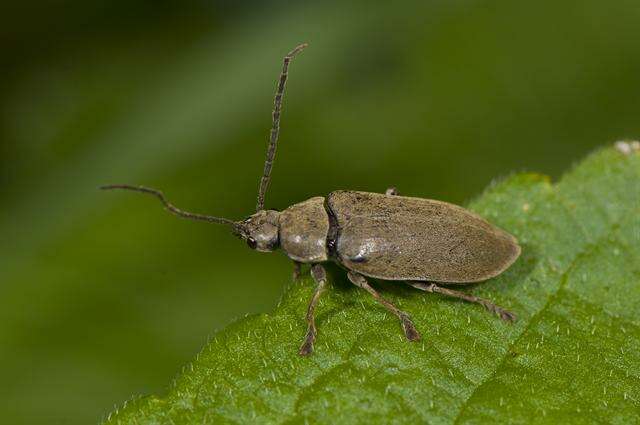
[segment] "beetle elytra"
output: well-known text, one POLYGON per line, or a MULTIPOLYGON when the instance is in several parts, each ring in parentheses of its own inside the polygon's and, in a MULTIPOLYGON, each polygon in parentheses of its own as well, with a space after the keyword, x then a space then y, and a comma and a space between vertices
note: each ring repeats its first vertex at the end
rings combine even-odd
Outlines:
POLYGON ((479 216, 461 207, 444 202, 419 198, 400 196, 394 188, 388 189, 385 194, 351 191, 334 191, 323 197, 314 197, 280 211, 264 209, 265 196, 269 183, 278 140, 282 103, 290 61, 308 45, 302 44, 286 55, 277 85, 267 155, 259 186, 256 213, 241 221, 186 212, 173 206, 160 191, 141 186, 121 185, 105 185, 101 189, 125 189, 149 194, 158 198, 170 212, 180 217, 228 225, 234 234, 244 240, 250 248, 263 252, 282 249, 294 264, 294 276, 299 276, 301 264, 309 264, 311 274, 316 283, 316 288, 308 307, 306 316, 307 332, 299 351, 302 356, 312 353, 317 332, 314 318, 316 305, 326 285, 327 278, 322 262, 333 261, 346 269, 349 281, 367 291, 384 307, 399 319, 407 339, 411 341, 419 340, 420 336, 408 314, 401 310, 385 299, 369 284, 368 278, 405 282, 418 289, 480 304, 506 321, 515 321, 515 315, 487 300, 446 287, 439 284, 463 284, 487 280, 505 271, 520 255, 520 247, 513 236, 489 223, 479 216))

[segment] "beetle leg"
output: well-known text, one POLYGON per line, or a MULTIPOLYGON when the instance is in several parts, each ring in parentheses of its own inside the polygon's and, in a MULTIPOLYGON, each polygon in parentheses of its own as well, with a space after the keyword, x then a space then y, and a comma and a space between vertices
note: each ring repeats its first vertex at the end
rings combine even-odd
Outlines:
POLYGON ((348 279, 355 285, 367 291, 381 304, 389 311, 395 315, 400 319, 406 338, 411 341, 416 341, 420 339, 420 334, 416 329, 408 314, 394 306, 393 304, 385 299, 373 288, 369 285, 365 277, 352 271, 348 271, 348 279))
POLYGON ((394 186, 392 186, 387 189, 385 193, 386 195, 395 196, 399 195, 399 193, 396 187, 394 186))
POLYGON ((308 324, 308 329, 304 341, 299 350, 299 354, 304 356, 313 353, 313 346, 317 332, 315 324, 315 320, 314 316, 315 308, 324 289, 326 284, 326 273, 323 267, 319 264, 316 264, 311 267, 311 274, 317 284, 316 288, 308 307, 306 316, 306 320, 308 324))
POLYGON ((293 260, 293 266, 294 266, 292 275, 294 283, 300 279, 302 272, 302 263, 301 263, 297 261, 293 260))
POLYGON ((487 310, 496 314, 503 320, 512 322, 516 320, 517 316, 513 313, 500 307, 488 300, 481 298, 462 292, 438 286, 434 283, 411 281, 407 282, 407 283, 416 288, 428 292, 437 293, 451 297, 458 298, 470 302, 479 304, 486 308, 487 310))

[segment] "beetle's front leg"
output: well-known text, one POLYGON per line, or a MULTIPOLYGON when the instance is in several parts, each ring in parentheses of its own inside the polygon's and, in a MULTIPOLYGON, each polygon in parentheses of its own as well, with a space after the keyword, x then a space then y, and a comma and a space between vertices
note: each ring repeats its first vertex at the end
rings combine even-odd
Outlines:
POLYGON ((324 289, 326 284, 326 273, 323 267, 319 264, 314 264, 311 268, 311 274, 317 285, 314 293, 307 309, 306 320, 308 324, 308 329, 303 343, 300 348, 299 353, 301 355, 307 355, 313 352, 313 346, 317 332, 315 324, 315 319, 314 315, 316 306, 319 300, 320 296, 324 289))
POLYGON ((441 287, 433 283, 412 281, 407 282, 412 286, 416 288, 427 292, 436 293, 464 300, 470 302, 479 304, 486 308, 489 311, 495 313, 503 320, 511 322, 515 321, 517 317, 515 314, 498 306, 491 301, 462 292, 441 287))
POLYGON ((300 279, 302 272, 302 263, 301 263, 297 261, 293 260, 293 268, 292 277, 294 282, 296 282, 300 279))
POLYGON ((355 285, 367 291, 381 304, 389 311, 395 315, 400 319, 406 338, 410 341, 416 341, 420 339, 420 334, 416 329, 408 314, 394 306, 393 304, 385 299, 376 291, 369 284, 364 276, 349 270, 348 275, 349 280, 355 285))

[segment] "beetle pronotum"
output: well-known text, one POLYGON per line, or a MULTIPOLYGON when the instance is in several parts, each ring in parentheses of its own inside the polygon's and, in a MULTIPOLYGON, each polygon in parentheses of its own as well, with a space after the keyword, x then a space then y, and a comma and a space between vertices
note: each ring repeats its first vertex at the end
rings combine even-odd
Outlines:
POLYGON ((312 353, 317 332, 314 317, 316 305, 326 285, 326 272, 321 263, 333 261, 347 270, 348 279, 355 285, 367 291, 385 308, 399 319, 408 341, 420 340, 420 336, 408 314, 394 306, 369 285, 367 278, 398 281, 403 281, 420 290, 444 295, 479 304, 508 321, 515 321, 515 315, 487 300, 433 283, 462 284, 483 281, 498 275, 508 268, 520 255, 520 247, 512 235, 492 225, 479 216, 461 207, 440 201, 400 196, 394 188, 388 189, 385 194, 351 191, 334 191, 323 197, 314 197, 280 211, 264 209, 264 203, 277 146, 282 103, 290 61, 308 45, 302 43, 286 55, 277 85, 267 154, 258 192, 256 213, 241 221, 186 212, 173 206, 160 191, 142 186, 120 185, 104 185, 101 189, 125 189, 149 194, 158 198, 170 212, 180 217, 228 225, 234 234, 244 240, 250 248, 263 252, 269 252, 281 248, 294 263, 294 276, 299 276, 301 264, 309 264, 311 274, 317 285, 307 309, 307 332, 299 351, 302 356, 312 353))

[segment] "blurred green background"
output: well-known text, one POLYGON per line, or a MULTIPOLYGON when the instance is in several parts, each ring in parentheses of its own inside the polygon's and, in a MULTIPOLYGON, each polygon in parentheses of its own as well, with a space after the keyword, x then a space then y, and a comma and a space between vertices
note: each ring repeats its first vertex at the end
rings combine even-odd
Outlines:
POLYGON ((161 393, 184 364, 194 357, 213 332, 243 314, 270 311, 290 279, 291 265, 282 254, 263 255, 249 250, 222 227, 177 219, 164 212, 154 200, 135 194, 98 192, 102 183, 135 183, 161 188, 175 204, 189 210, 240 219, 252 213, 266 146, 274 87, 284 53, 305 40, 311 46, 293 63, 285 102, 280 145, 267 206, 278 210, 309 197, 342 188, 381 191, 394 184, 404 194, 464 203, 496 178, 527 169, 556 176, 598 145, 640 134, 640 5, 636 0, 515 2, 511 1, 313 2, 122 1, 26 1, 0 6, 0 194, 0 422, 10 424, 93 424, 135 394, 161 393))

